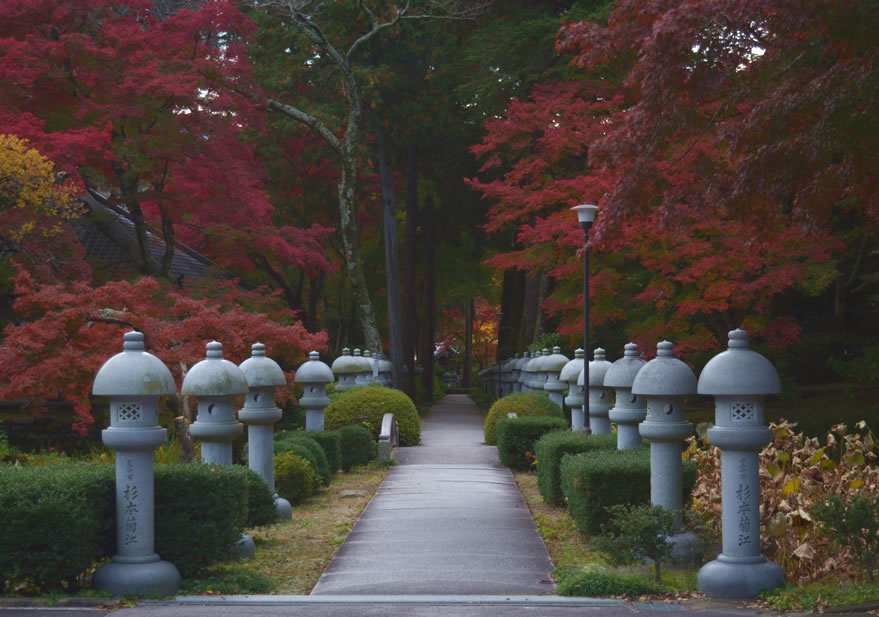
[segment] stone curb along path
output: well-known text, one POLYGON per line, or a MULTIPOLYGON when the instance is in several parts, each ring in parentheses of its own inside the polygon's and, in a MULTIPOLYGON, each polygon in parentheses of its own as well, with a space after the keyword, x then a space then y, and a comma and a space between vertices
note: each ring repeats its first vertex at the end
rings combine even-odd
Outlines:
POLYGON ((534 595, 555 593, 551 575, 553 566, 530 513, 509 470, 500 465, 496 448, 483 444, 483 416, 466 395, 450 395, 435 404, 422 426, 422 445, 396 450, 396 463, 313 590, 311 595, 423 595, 534 595))

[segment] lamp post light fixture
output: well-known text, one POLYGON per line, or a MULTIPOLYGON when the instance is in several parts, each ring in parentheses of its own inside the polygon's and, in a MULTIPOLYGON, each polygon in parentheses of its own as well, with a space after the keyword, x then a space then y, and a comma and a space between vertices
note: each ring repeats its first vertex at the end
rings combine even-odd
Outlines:
MULTIPOLYGON (((583 334, 583 350, 589 350, 589 246, 589 231, 594 221, 598 209, 597 205, 583 204, 571 208, 577 215, 579 224, 584 233, 584 247, 583 287, 584 309, 583 334)), ((588 354, 584 354, 582 377, 584 384, 584 400, 589 401, 589 365, 588 354)), ((587 411, 584 415, 584 421, 583 432, 590 433, 589 417, 587 411)))

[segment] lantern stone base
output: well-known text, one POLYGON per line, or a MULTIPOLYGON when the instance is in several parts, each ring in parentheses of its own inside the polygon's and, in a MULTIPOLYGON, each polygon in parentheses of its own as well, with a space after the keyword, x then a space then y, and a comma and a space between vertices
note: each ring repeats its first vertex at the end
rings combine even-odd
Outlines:
POLYGON ((753 557, 730 557, 721 553, 717 559, 704 565, 698 573, 698 590, 712 599, 748 599, 755 598, 763 591, 784 586, 784 573, 781 567, 760 555, 753 557))
POLYGON ((92 576, 92 587, 97 590, 105 591, 114 596, 121 596, 137 594, 152 596, 174 596, 180 588, 181 577, 179 571, 172 563, 159 559, 158 555, 154 555, 155 561, 128 563, 119 561, 120 557, 116 556, 112 561, 98 568, 92 576))
POLYGON ((255 555, 255 544, 253 539, 249 534, 243 533, 239 541, 234 544, 233 548, 239 559, 245 559, 252 560, 255 555))
POLYGON ((287 500, 276 495, 274 497, 274 504, 282 521, 283 520, 292 520, 292 504, 287 500))
POLYGON ((687 531, 670 536, 669 541, 672 545, 671 559, 676 563, 683 564, 696 564, 702 561, 703 555, 703 551, 701 543, 697 537, 693 534, 687 531))

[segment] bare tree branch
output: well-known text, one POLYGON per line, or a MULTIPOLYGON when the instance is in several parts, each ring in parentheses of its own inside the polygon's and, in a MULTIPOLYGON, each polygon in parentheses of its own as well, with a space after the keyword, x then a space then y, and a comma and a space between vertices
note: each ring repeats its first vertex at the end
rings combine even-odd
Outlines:
POLYGON ((311 115, 293 106, 281 103, 272 99, 268 99, 267 103, 269 108, 282 113, 301 122, 314 130, 338 153, 342 152, 342 144, 336 135, 318 119, 311 115))

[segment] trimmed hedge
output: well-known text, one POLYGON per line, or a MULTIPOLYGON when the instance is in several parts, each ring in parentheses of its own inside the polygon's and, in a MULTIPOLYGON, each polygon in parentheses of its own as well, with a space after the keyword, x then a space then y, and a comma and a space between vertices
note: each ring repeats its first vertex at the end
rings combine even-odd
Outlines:
MULTIPOLYGON (((76 586, 76 579, 102 557, 116 553, 115 470, 114 465, 62 464, 49 467, 22 467, 0 466, 0 568, 3 584, 31 583, 46 589, 71 588, 76 586)), ((220 466, 195 463, 155 465, 155 532, 156 550, 162 558, 174 563, 185 578, 203 568, 234 557, 233 545, 238 541, 246 525, 258 525, 277 521, 277 515, 269 488, 256 473, 242 466, 220 466)))
POLYGON ((542 436, 533 447, 537 461, 537 482, 540 493, 544 501, 551 504, 560 505, 564 503, 564 495, 561 482, 561 461, 566 454, 574 454, 597 450, 611 450, 617 448, 617 436, 612 434, 604 435, 586 435, 581 432, 565 431, 555 431, 542 436))
POLYGON ((16 467, 3 464, 0 468, 0 576, 0 586, 24 582, 36 585, 43 589, 58 589, 66 585, 76 587, 76 578, 104 555, 112 553, 115 543, 114 467, 107 465, 62 465, 50 467, 16 467))
POLYGON ((496 423, 497 446, 500 462, 504 465, 517 470, 530 470, 535 459, 535 444, 545 433, 567 429, 567 424, 563 418, 559 418, 544 416, 534 416, 532 417, 502 418, 496 423))
POLYGON ((491 407, 485 420, 484 427, 484 439, 486 444, 497 445, 496 432, 496 424, 499 419, 506 418, 509 413, 515 413, 518 417, 531 416, 547 416, 559 418, 564 418, 561 408, 551 401, 546 392, 516 392, 497 400, 491 407))
MULTIPOLYGON (((614 505, 637 505, 650 503, 650 457, 649 446, 645 446, 624 450, 603 450, 598 453, 570 454, 563 457, 561 465, 561 481, 569 512, 580 531, 589 535, 598 535, 611 518, 608 509, 614 505)), ((684 503, 688 502, 688 496, 695 485, 697 474, 697 465, 691 461, 683 461, 683 475, 684 503)))
POLYGON ((398 425, 400 446, 413 446, 420 443, 421 437, 420 419, 416 407, 410 398, 401 391, 374 384, 349 390, 332 399, 330 404, 325 410, 325 427, 329 430, 337 430, 344 426, 358 424, 363 426, 369 430, 373 439, 377 440, 381 429, 382 419, 385 413, 393 413, 398 425))
POLYGON ((330 481, 329 464, 325 452, 317 442, 300 431, 277 433, 274 445, 274 453, 291 452, 306 459, 312 466, 314 473, 314 489, 316 490, 321 486, 328 486, 330 481))
POLYGON ((198 463, 156 465, 155 522, 156 550, 162 558, 172 562, 186 578, 215 563, 232 559, 235 555, 233 545, 239 541, 246 524, 248 513, 248 482, 240 466, 221 466, 198 463))
POLYGON ((308 431, 303 434, 316 441, 322 448, 327 458, 331 475, 335 474, 341 467, 341 438, 338 431, 308 431))
POLYGON ((280 496, 288 500, 293 504, 299 503, 311 496, 314 490, 314 477, 315 473, 312 466, 305 458, 291 452, 282 452, 274 456, 275 480, 276 488, 280 496))
POLYGON ((365 465, 377 457, 377 443, 372 437, 371 433, 364 427, 360 425, 342 426, 338 431, 341 439, 342 461, 342 470, 347 471, 356 466, 365 465))

